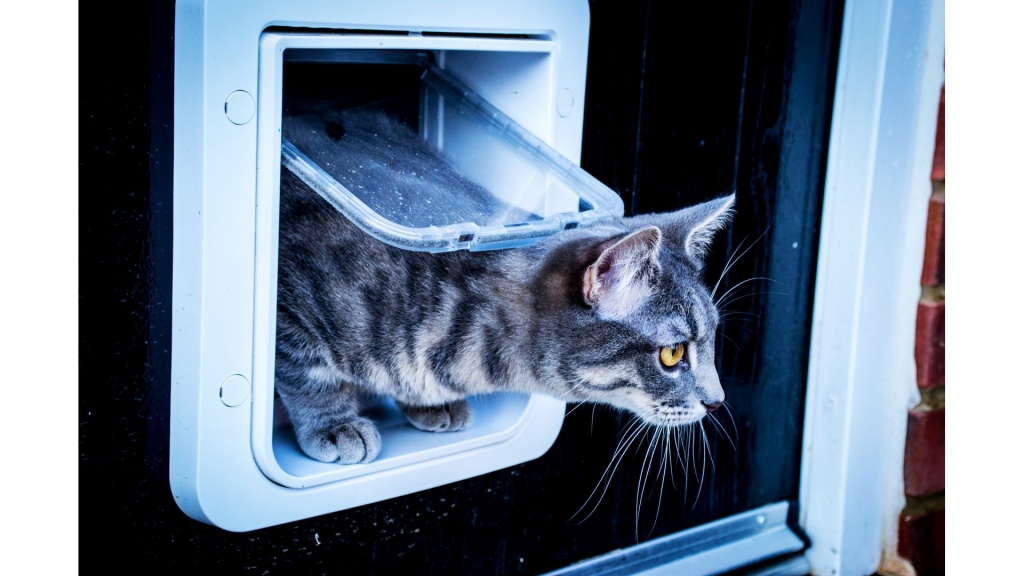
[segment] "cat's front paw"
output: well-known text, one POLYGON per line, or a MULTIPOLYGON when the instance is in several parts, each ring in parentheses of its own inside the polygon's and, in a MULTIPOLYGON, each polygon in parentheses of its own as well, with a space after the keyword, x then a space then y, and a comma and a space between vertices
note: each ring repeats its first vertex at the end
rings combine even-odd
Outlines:
POLYGON ((322 462, 337 462, 344 464, 366 463, 376 459, 381 449, 381 437, 375 425, 369 420, 361 418, 354 419, 319 430, 297 431, 297 438, 300 446, 307 455, 322 462))
POLYGON ((472 423, 472 411, 467 401, 459 400, 454 402, 438 406, 416 406, 398 403, 400 409, 413 426, 421 430, 434 432, 449 431, 456 431, 464 429, 472 423))

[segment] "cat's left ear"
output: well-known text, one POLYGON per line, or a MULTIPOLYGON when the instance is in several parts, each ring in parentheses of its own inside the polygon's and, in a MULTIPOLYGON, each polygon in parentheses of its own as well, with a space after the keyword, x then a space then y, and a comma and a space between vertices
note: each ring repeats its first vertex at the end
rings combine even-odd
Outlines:
POLYGON ((735 202, 735 193, 709 201, 671 213, 654 215, 639 219, 641 224, 656 224, 661 228, 672 249, 683 252, 698 268, 702 267, 715 233, 726 226, 731 219, 735 202))
POLYGON ((621 319, 626 317, 650 295, 653 283, 660 270, 658 259, 662 238, 662 232, 655 226, 647 226, 620 239, 605 247, 598 258, 585 269, 582 285, 584 300, 606 318, 621 319))

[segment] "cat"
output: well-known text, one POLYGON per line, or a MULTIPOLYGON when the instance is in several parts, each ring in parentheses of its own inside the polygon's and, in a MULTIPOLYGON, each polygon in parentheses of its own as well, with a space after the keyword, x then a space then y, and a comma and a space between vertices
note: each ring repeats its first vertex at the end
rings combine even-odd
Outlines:
MULTIPOLYGON (((360 414, 359 398, 366 393, 390 396, 412 426, 428 432, 456 431, 471 426, 473 416, 466 396, 505 391, 547 394, 571 402, 598 402, 630 411, 649 424, 675 428, 698 422, 725 401, 715 364, 715 339, 719 314, 701 278, 702 263, 716 231, 728 224, 734 203, 734 194, 670 213, 635 216, 563 231, 523 248, 477 252, 459 251, 434 254, 395 248, 364 233, 291 172, 281 169, 279 273, 275 388, 288 412, 301 450, 315 460, 347 464, 374 461, 381 449, 381 437, 373 422, 360 414)), ((380 145, 362 141, 353 118, 335 117, 320 126, 330 137, 368 150, 380 145)), ((407 172, 442 172, 414 162, 438 162, 440 157, 425 152, 404 166, 407 172)), ((397 138, 417 138, 412 130, 396 130, 397 138)))

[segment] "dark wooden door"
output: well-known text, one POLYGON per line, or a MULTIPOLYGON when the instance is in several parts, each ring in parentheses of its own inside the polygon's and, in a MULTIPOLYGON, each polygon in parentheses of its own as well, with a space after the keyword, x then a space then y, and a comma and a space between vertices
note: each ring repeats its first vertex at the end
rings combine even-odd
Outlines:
POLYGON ((556 445, 538 460, 458 483, 364 507, 243 534, 229 533, 187 518, 173 503, 166 474, 169 423, 173 64, 173 1, 156 0, 122 6, 118 21, 82 11, 80 28, 80 566, 229 574, 391 574, 536 574, 773 502, 796 502, 815 261, 842 3, 793 0, 703 3, 680 7, 670 1, 593 0, 582 166, 622 195, 628 214, 664 211, 736 191, 736 222, 717 239, 706 277, 725 297, 718 356, 729 408, 716 413, 719 425, 707 422, 707 457, 661 472, 643 447, 628 451, 612 479, 601 481, 630 418, 602 408, 571 407, 556 445), (586 498, 597 485, 606 490, 598 505, 586 498), (730 256, 736 263, 723 275, 730 256))

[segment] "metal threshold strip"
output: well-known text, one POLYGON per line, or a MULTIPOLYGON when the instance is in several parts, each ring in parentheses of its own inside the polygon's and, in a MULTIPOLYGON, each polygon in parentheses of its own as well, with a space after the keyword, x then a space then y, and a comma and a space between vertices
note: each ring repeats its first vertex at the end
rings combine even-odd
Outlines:
MULTIPOLYGON (((676 575, 682 574, 705 575, 718 574, 778 556, 802 550, 806 545, 786 524, 789 502, 779 502, 689 529, 641 544, 583 561, 549 573, 545 576, 611 576, 640 574, 645 576, 676 575)), ((795 562, 787 562, 782 572, 772 570, 769 574, 809 574, 809 566, 802 558, 795 562)))

